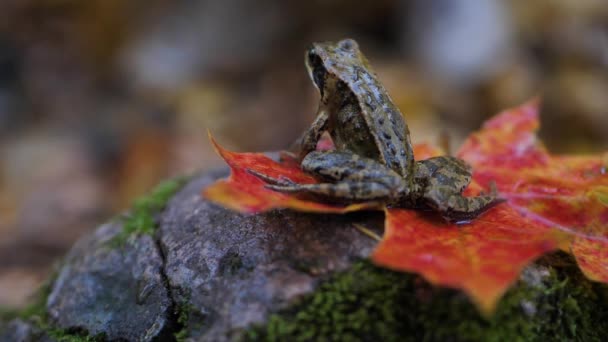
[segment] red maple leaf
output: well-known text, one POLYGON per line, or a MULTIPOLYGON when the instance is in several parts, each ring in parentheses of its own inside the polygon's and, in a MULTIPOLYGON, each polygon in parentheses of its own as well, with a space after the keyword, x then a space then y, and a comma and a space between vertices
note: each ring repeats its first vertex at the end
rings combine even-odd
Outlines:
MULTIPOLYGON (((601 156, 551 156, 537 140, 538 119, 537 104, 535 100, 514 109, 503 112, 484 124, 483 128, 469 137, 457 155, 472 165, 474 170, 473 179, 465 194, 475 196, 495 180, 500 194, 508 201, 491 209, 468 224, 460 225, 446 223, 433 213, 398 208, 386 209, 385 236, 371 256, 376 264, 396 270, 417 272, 434 284, 461 289, 467 293, 484 313, 493 311, 497 301, 527 264, 547 252, 561 248, 573 253, 584 273, 592 280, 608 282, 608 176, 606 172, 608 154, 601 156)), ((212 140, 218 152, 231 167, 232 173, 228 179, 218 181, 205 189, 204 194, 207 198, 234 210, 251 213, 261 212, 275 208, 289 208, 302 211, 325 213, 339 213, 367 209, 383 209, 379 203, 363 203, 340 206, 315 202, 266 189, 263 181, 248 173, 247 168, 275 178, 284 177, 298 183, 316 183, 315 179, 301 171, 297 163, 288 157, 279 162, 259 153, 235 153, 224 150, 212 140)), ((414 148, 418 160, 441 154, 438 149, 430 145, 419 145, 414 148)))
POLYGON ((509 199, 508 204, 522 215, 543 223, 555 230, 568 233, 572 241, 562 247, 574 255, 582 271, 590 279, 608 283, 608 153, 587 156, 571 155, 554 156, 549 154, 542 144, 537 140, 536 132, 539 126, 538 111, 538 100, 533 100, 519 107, 505 111, 485 123, 480 131, 471 135, 463 145, 458 156, 468 161, 473 167, 476 181, 485 186, 494 179, 502 196, 509 199))

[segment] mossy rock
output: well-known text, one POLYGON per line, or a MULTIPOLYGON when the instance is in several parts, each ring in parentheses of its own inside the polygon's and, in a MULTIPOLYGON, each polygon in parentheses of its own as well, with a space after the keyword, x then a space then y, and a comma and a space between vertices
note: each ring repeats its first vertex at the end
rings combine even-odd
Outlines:
POLYGON ((555 254, 544 258, 524 271, 520 281, 504 296, 492 317, 482 317, 468 299, 460 292, 433 287, 417 276, 389 271, 374 266, 367 262, 359 262, 346 272, 321 285, 317 291, 292 307, 272 315, 267 324, 258 326, 247 332, 244 341, 308 341, 312 340, 363 341, 587 341, 602 341, 608 337, 608 290, 606 286, 590 282, 583 277, 572 259, 562 254, 555 254))
POLYGON ((98 228, 94 233, 79 240, 64 259, 55 274, 46 281, 28 306, 20 310, 2 310, 0 317, 0 341, 54 341, 77 342, 104 341, 109 339, 150 340, 171 332, 173 323, 167 313, 173 310, 162 275, 162 258, 153 237, 158 226, 158 215, 175 192, 185 184, 186 178, 178 178, 161 183, 147 195, 137 200, 130 212, 113 221, 98 228))
POLYGON ((547 341, 603 341, 608 334, 608 288, 586 280, 570 257, 562 252, 547 256, 527 268, 501 301, 493 317, 482 317, 462 292, 432 286, 416 275, 394 272, 376 267, 365 259, 377 243, 353 227, 354 222, 363 223, 377 233, 382 225, 382 215, 371 213, 344 215, 311 215, 282 210, 256 215, 244 215, 225 210, 200 197, 201 189, 227 173, 223 171, 193 178, 181 189, 182 181, 165 183, 135 205, 130 212, 79 241, 60 266, 56 278, 50 280, 34 304, 21 312, 4 312, 0 325, 0 341, 25 340, 40 341, 151 340, 225 341, 231 340, 260 341, 409 341, 547 341))

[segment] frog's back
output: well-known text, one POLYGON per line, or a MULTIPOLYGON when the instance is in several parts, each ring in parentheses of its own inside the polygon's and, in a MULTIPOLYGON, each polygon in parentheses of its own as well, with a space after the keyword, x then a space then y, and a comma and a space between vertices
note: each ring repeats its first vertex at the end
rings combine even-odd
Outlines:
MULTIPOLYGON (((356 102, 360 116, 364 118, 368 131, 374 138, 378 156, 384 164, 404 176, 414 174, 414 157, 407 124, 401 113, 395 105, 373 71, 364 55, 360 52, 356 43, 349 39, 350 50, 336 49, 333 58, 334 62, 328 66, 329 71, 337 77, 352 93, 352 97, 356 102)), ((356 120, 351 120, 352 124, 359 127, 341 127, 342 130, 351 131, 361 127, 356 120)), ((341 41, 336 45, 341 45, 345 41, 341 41)), ((355 153, 357 148, 353 145, 355 153)))

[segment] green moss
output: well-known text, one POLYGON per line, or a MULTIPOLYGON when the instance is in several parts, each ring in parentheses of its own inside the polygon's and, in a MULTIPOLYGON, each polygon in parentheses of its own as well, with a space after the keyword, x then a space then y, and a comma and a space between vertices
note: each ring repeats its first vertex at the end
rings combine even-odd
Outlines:
POLYGON ((94 336, 90 336, 83 332, 71 331, 63 329, 46 329, 45 331, 47 335, 58 342, 100 342, 106 340, 104 335, 102 334, 94 336))
POLYGON ((606 292, 606 287, 587 281, 570 261, 569 265, 551 268, 551 274, 537 286, 519 284, 509 291, 501 301, 495 314, 489 318, 483 318, 465 296, 456 291, 434 288, 416 276, 380 269, 367 262, 359 262, 350 270, 321 285, 317 291, 289 309, 271 316, 266 326, 259 326, 246 333, 245 340, 284 341, 334 340, 349 341, 375 340, 390 341, 435 341, 439 340, 490 341, 599 340, 608 335, 608 300, 601 294, 606 292))
POLYGON ((184 293, 179 297, 183 299, 176 303, 174 309, 174 314, 178 325, 177 330, 174 334, 175 340, 179 342, 185 341, 189 336, 190 330, 189 332, 188 326, 194 309, 190 302, 190 292, 184 293))
POLYGON ((190 292, 176 296, 181 299, 176 305, 175 313, 178 326, 177 330, 174 334, 175 340, 179 342, 186 341, 191 336, 198 336, 202 331, 205 325, 206 317, 204 314, 200 314, 190 302, 190 292))
POLYGON ((157 227, 154 215, 162 210, 175 193, 181 189, 188 179, 186 176, 173 179, 162 182, 153 189, 149 194, 139 198, 135 201, 129 213, 122 218, 122 223, 123 227, 122 231, 118 234, 110 241, 110 245, 114 247, 119 247, 124 245, 129 237, 136 235, 154 235, 157 227))
POLYGON ((183 303, 177 307, 177 322, 180 328, 174 335, 176 341, 180 342, 185 341, 189 336, 189 332, 188 325, 193 308, 189 303, 183 303))

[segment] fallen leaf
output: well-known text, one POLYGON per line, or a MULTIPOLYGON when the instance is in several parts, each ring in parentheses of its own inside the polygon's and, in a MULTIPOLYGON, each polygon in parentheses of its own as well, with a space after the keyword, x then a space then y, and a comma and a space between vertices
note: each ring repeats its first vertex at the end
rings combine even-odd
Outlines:
POLYGON ((458 155, 473 166, 475 179, 483 186, 488 186, 491 181, 495 182, 502 197, 507 198, 507 203, 521 215, 542 223, 554 229, 571 235, 571 241, 561 246, 574 255, 581 269, 589 279, 608 283, 608 153, 587 156, 569 155, 554 156, 548 153, 538 140, 536 133, 539 127, 538 110, 538 100, 532 100, 519 107, 504 111, 484 124, 480 131, 472 134, 464 143, 458 155))
POLYGON ((205 189, 202 195, 227 208, 246 213, 257 213, 278 208, 287 208, 307 212, 330 213, 343 213, 368 209, 378 209, 382 206, 376 202, 359 203, 347 205, 334 205, 301 199, 294 196, 266 189, 264 181, 251 174, 246 170, 253 170, 274 178, 284 177, 294 182, 302 184, 309 184, 317 182, 313 177, 301 171, 297 162, 290 158, 288 154, 283 154, 283 161, 276 161, 261 153, 236 153, 225 150, 210 136, 211 141, 219 155, 227 162, 231 169, 231 174, 227 179, 218 181, 205 189))
POLYGON ((486 315, 494 310, 497 301, 517 278, 521 270, 528 264, 545 253, 556 249, 562 237, 544 224, 525 218, 508 206, 499 205, 467 224, 461 225, 447 223, 432 213, 412 210, 390 209, 386 211, 385 231, 384 238, 373 253, 372 258, 375 263, 391 269, 420 273, 432 284, 463 289, 486 315))

